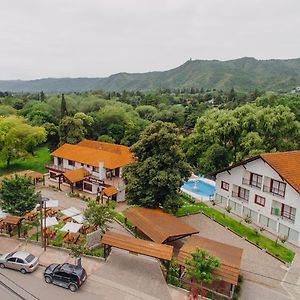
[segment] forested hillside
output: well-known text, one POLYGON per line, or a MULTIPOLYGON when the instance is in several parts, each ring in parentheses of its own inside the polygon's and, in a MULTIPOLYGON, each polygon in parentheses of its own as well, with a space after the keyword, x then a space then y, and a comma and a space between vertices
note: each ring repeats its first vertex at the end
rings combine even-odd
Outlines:
POLYGON ((247 91, 258 89, 268 91, 274 91, 285 92, 290 91, 295 87, 300 85, 300 58, 296 59, 282 60, 258 60, 247 57, 229 61, 207 60, 197 60, 189 61, 178 67, 167 71, 129 74, 131 73, 120 73, 104 78, 51 78, 28 81, 15 80, 11 81, 0 81, 0 91, 29 92, 39 92, 43 90, 45 92, 78 92, 95 90, 114 91, 135 91, 139 90, 144 91, 163 89, 202 88, 207 89, 217 89, 230 90, 233 86, 236 90, 247 91))
MULTIPOLYGON (((37 149, 43 144, 52 150, 64 143, 76 143, 85 138, 96 140, 123 144, 131 146, 138 142, 140 138, 150 125, 158 121, 173 123, 183 150, 195 172, 200 172, 206 174, 262 152, 272 152, 299 149, 300 145, 300 96, 296 94, 287 94, 265 93, 255 90, 251 92, 238 92, 232 89, 228 92, 221 90, 193 89, 160 90, 156 92, 146 93, 140 91, 134 92, 107 92, 99 91, 86 93, 52 94, 39 93, 35 94, 18 94, 0 93, 0 164, 12 165, 21 159, 34 156, 37 149)), ((171 127, 167 124, 162 126, 171 127)))

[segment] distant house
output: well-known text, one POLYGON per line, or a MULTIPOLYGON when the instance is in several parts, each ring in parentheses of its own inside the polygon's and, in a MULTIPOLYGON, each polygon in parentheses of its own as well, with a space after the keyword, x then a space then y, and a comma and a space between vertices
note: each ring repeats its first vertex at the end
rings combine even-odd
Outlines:
POLYGON ((279 236, 287 236, 289 241, 300 246, 299 231, 300 233, 300 151, 292 151, 288 152, 283 152, 262 154, 240 162, 222 170, 215 172, 216 184, 215 201, 224 207, 230 206, 232 212, 242 217, 250 216, 255 224, 266 227, 266 229, 279 236))
POLYGON ((91 194, 99 194, 113 198, 118 201, 125 201, 125 186, 121 177, 123 167, 133 162, 133 157, 127 146, 88 140, 84 140, 75 145, 69 144, 63 145, 50 154, 53 158, 53 164, 47 165, 49 172, 50 180, 69 184, 72 188, 75 187, 91 194))

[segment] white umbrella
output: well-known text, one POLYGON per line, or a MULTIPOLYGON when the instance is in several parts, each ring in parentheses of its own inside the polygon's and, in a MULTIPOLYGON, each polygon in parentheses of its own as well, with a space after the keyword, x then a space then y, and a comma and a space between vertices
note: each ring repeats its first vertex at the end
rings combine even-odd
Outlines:
POLYGON ((3 212, 0 208, 0 218, 4 218, 9 214, 4 212, 3 212))
MULTIPOLYGON (((46 208, 51 208, 58 207, 58 200, 54 200, 50 199, 50 200, 43 202, 46 203, 46 208)), ((40 204, 38 204, 37 203, 36 208, 39 208, 40 206, 40 204)), ((44 204, 43 207, 45 206, 44 204)))
POLYGON ((70 207, 70 208, 60 211, 65 215, 69 217, 71 217, 77 215, 81 213, 81 211, 73 207, 70 207))
POLYGON ((56 218, 57 217, 47 217, 46 220, 46 226, 45 225, 45 221, 43 218, 43 227, 49 227, 56 225, 59 223, 56 218))
POLYGON ((79 223, 83 223, 85 219, 83 215, 81 214, 77 214, 79 215, 72 216, 72 218, 75 222, 79 223))
POLYGON ((84 224, 80 224, 71 222, 67 222, 61 230, 62 231, 66 232, 77 233, 83 225, 84 224))

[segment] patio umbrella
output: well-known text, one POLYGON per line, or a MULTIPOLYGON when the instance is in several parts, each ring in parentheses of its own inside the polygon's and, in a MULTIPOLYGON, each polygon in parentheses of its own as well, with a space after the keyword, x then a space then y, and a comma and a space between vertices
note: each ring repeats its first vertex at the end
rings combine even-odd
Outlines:
POLYGON ((9 214, 4 212, 3 212, 0 208, 0 218, 4 218, 9 214))
POLYGON ((46 220, 46 226, 45 225, 45 221, 43 218, 43 227, 49 227, 56 225, 59 223, 56 218, 57 217, 47 217, 46 220))
POLYGON ((60 212, 69 217, 71 217, 77 215, 81 213, 81 211, 73 207, 70 207, 70 208, 63 210, 60 212))
POLYGON ((84 224, 80 224, 71 222, 67 222, 61 230, 62 231, 66 232, 77 233, 79 230, 83 225, 84 224))
MULTIPOLYGON (((46 203, 46 208, 51 208, 58 207, 58 200, 56 200, 48 199, 50 200, 43 202, 46 203)), ((39 208, 40 204, 37 204, 36 208, 39 208)))
POLYGON ((83 224, 81 223, 83 223, 85 219, 83 215, 81 214, 77 214, 79 215, 72 216, 72 218, 75 222, 83 224))

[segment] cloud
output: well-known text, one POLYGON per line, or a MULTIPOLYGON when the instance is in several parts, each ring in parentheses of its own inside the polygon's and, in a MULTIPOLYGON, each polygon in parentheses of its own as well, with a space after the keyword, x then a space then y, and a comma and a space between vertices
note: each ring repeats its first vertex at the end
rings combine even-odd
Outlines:
POLYGON ((299 56, 300 37, 299 33, 300 23, 299 16, 300 4, 299 0, 225 0, 104 0, 14 0, 2 1, 0 13, 0 39, 1 43, 0 68, 0 79, 29 79, 47 77, 78 77, 82 76, 101 77, 122 71, 131 72, 140 72, 173 68, 184 62, 190 57, 197 59, 231 59, 244 56, 253 56, 259 58, 291 58, 299 56))

